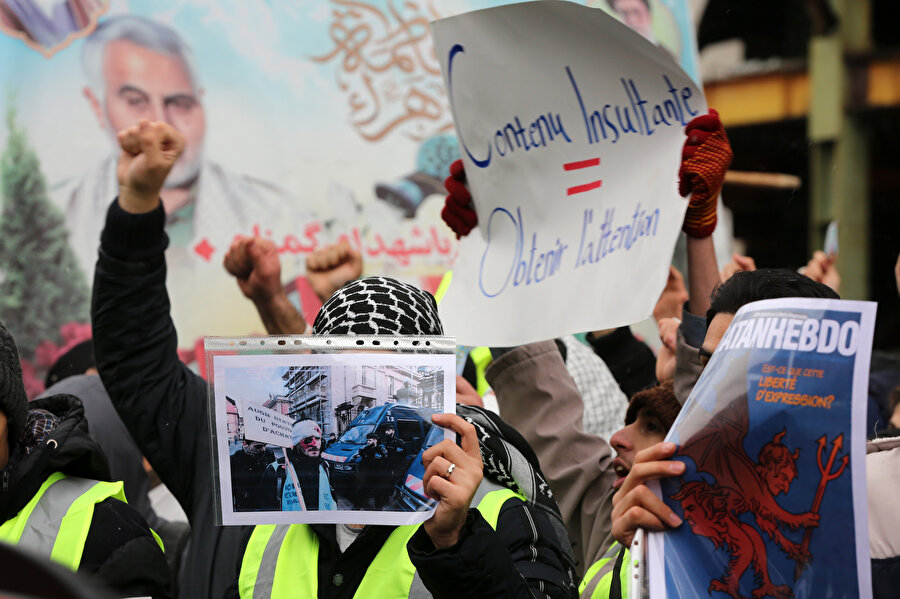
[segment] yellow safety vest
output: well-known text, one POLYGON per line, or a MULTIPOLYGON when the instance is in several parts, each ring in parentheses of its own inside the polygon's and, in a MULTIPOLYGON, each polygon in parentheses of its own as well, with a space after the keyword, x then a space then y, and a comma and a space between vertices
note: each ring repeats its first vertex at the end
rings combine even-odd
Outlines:
POLYGON ((628 568, 624 567, 630 559, 630 553, 628 549, 616 542, 610 548, 601 558, 588 569, 579 587, 579 596, 594 599, 628 599, 628 568))
MULTIPOLYGON (((475 366, 476 372, 476 390, 482 397, 490 388, 485 376, 485 371, 492 361, 492 356, 488 347, 482 346, 472 348, 469 354, 475 366)), ((434 295, 436 301, 439 305, 450 284, 453 276, 453 270, 446 272, 441 281, 434 295)))
POLYGON ((485 376, 486 369, 492 363, 492 355, 488 347, 482 346, 472 348, 469 354, 476 368, 476 389, 482 397, 490 388, 485 376))
MULTIPOLYGON (((316 533, 307 525, 257 525, 251 535, 243 557, 239 578, 239 594, 241 599, 316 597, 318 585, 318 554, 319 542, 316 533)), ((396 527, 366 570, 365 575, 353 597, 360 598, 399 599, 407 598, 415 575, 415 570, 406 548, 407 543, 421 525, 406 525, 396 527)), ((522 496, 507 489, 488 492, 478 504, 477 508, 487 522, 495 529, 502 505, 509 499, 522 496)))
MULTIPOLYGON (((0 526, 0 540, 26 548, 73 570, 77 571, 81 562, 84 546, 91 524, 95 505, 109 498, 114 498, 126 503, 122 482, 106 482, 67 476, 57 471, 46 479, 34 496, 17 515, 0 526)), ((162 550, 163 546, 158 536, 153 534, 162 550)))

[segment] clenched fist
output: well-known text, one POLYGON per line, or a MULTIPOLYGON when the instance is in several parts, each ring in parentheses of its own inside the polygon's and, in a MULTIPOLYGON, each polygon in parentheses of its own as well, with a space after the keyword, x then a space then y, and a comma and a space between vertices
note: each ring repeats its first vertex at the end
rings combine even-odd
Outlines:
POLYGON ((228 272, 235 277, 242 292, 247 298, 255 302, 263 302, 271 300, 275 296, 284 293, 281 278, 281 269, 280 260, 275 245, 272 241, 255 237, 239 237, 233 241, 224 258, 223 265, 228 272))
POLYGON ((312 288, 323 303, 329 299, 331 295, 345 284, 360 277, 362 273, 363 263, 361 254, 345 240, 315 251, 308 255, 306 259, 306 278, 312 288))
POLYGON ((124 211, 135 213, 145 213, 156 209, 159 202, 159 193, 168 174, 186 145, 183 136, 167 123, 142 120, 137 124, 119 132, 117 138, 122 151, 119 158, 117 169, 117 175, 119 186, 119 204, 124 211))

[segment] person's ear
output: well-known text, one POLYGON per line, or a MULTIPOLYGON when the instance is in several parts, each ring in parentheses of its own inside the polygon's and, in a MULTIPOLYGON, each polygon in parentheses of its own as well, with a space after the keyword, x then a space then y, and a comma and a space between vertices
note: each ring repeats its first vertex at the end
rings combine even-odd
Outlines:
POLYGON ((88 101, 98 121, 100 128, 104 130, 107 126, 102 104, 96 96, 91 88, 86 85, 83 89, 83 94, 88 101))

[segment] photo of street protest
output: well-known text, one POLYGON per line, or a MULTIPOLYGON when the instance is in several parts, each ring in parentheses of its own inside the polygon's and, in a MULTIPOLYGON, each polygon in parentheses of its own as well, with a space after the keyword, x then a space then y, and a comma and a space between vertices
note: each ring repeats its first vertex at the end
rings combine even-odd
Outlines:
POLYGON ((369 523, 389 523, 380 515, 428 511, 436 504, 424 493, 422 452, 447 437, 446 431, 432 424, 431 415, 453 409, 453 355, 416 355, 380 356, 355 355, 216 356, 216 400, 220 487, 224 523, 229 523, 229 513, 239 522, 360 522, 361 511, 370 513, 369 523))

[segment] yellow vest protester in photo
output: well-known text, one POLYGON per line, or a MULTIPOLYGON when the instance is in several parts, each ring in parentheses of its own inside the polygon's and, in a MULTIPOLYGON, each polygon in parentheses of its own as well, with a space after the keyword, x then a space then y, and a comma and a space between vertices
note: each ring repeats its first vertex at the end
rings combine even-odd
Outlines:
MULTIPOLYGON (((319 540, 312 528, 307 525, 257 525, 248 541, 239 575, 240 599, 255 599, 265 597, 284 599, 295 597, 316 597, 318 590, 318 554, 319 540)), ((407 597, 416 573, 405 546, 421 525, 403 525, 394 530, 367 569, 365 575, 354 596, 359 598, 378 597, 385 599, 401 599, 407 597)), ((507 500, 515 497, 524 498, 508 489, 487 492, 476 508, 492 528, 496 529, 500 509, 507 500)))
MULTIPOLYGON (((74 571, 78 570, 81 561, 86 539, 93 519, 94 506, 111 497, 126 503, 122 482, 106 482, 67 476, 57 472, 47 478, 34 496, 15 517, 0 525, 0 541, 14 544, 46 557, 74 571)), ((154 531, 153 535, 162 550, 162 542, 154 531)))

